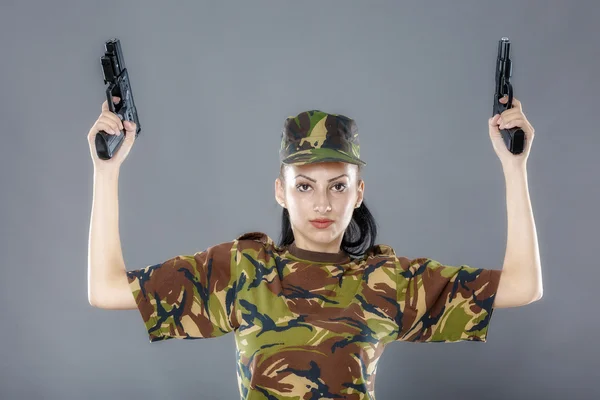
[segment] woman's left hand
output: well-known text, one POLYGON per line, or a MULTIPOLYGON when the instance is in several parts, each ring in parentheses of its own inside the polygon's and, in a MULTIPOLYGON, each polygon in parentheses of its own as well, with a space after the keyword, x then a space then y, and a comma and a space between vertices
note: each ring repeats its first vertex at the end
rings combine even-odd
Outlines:
MULTIPOLYGON (((513 97, 512 108, 505 110, 501 114, 497 114, 488 120, 490 137, 495 151, 499 158, 503 166, 512 166, 525 167, 534 136, 534 129, 525 116, 520 101, 513 97), (509 151, 505 144, 499 129, 513 128, 518 127, 524 131, 525 135, 525 144, 522 154, 514 154, 509 151)), ((505 105, 508 100, 508 96, 505 96, 499 101, 505 105)))

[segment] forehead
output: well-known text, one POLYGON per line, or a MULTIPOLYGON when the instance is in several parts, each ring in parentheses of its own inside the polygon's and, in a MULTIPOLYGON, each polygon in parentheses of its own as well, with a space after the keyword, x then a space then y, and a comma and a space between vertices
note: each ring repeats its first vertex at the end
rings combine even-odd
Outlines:
POLYGON ((315 163, 300 165, 288 165, 286 168, 286 174, 290 175, 294 177, 299 174, 303 174, 309 176, 320 176, 327 177, 340 175, 345 173, 352 177, 355 173, 357 169, 358 165, 342 162, 318 162, 320 163, 315 163))

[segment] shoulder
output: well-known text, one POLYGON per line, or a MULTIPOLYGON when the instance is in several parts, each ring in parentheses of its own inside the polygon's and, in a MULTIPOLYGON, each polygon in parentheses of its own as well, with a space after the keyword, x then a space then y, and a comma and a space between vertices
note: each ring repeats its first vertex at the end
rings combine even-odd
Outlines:
POLYGON ((388 257, 397 258, 396 254, 394 250, 391 246, 384 244, 375 244, 366 251, 365 255, 368 257, 388 257))
POLYGON ((237 241, 253 241, 261 243, 264 245, 274 244, 273 240, 265 233, 258 231, 255 231, 251 232, 247 232, 241 235, 236 238, 237 241))
POLYGON ((236 255, 237 260, 241 262, 242 259, 249 259, 254 260, 266 265, 273 262, 275 254, 279 254, 282 249, 276 245, 273 239, 263 232, 257 231, 251 231, 238 236, 235 241, 236 255))
POLYGON ((252 240, 261 242, 266 244, 268 241, 272 241, 270 237, 266 234, 262 232, 258 231, 253 231, 251 232, 247 232, 237 237, 236 240, 252 240))
POLYGON ((390 246, 385 244, 375 244, 367 249, 358 261, 361 265, 364 263, 368 265, 383 265, 382 263, 388 266, 397 265, 398 259, 394 249, 390 246))
POLYGON ((257 231, 253 231, 251 232, 247 232, 243 234, 238 236, 235 241, 237 246, 239 250, 258 250, 264 248, 271 249, 277 247, 273 239, 263 232, 257 231))
POLYGON ((412 265, 417 264, 421 261, 427 260, 426 258, 422 258, 412 259, 401 255, 397 255, 395 251, 391 246, 384 244, 376 244, 367 250, 365 254, 365 259, 374 258, 382 258, 386 259, 390 262, 394 263, 396 267, 403 271, 409 270, 412 265))

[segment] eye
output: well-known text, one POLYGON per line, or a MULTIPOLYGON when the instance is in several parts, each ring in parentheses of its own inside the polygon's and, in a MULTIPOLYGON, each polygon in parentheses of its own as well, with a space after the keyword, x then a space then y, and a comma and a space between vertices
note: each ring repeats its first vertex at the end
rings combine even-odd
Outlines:
MULTIPOLYGON (((306 186, 310 186, 307 184, 299 184, 295 187, 298 189, 301 187, 306 186)), ((300 192, 304 192, 304 190, 299 190, 300 192)))
POLYGON ((336 186, 341 185, 342 189, 339 190, 340 192, 344 190, 345 190, 346 186, 345 184, 341 183, 336 183, 334 186, 338 187, 336 186))
MULTIPOLYGON (((345 190, 346 189, 346 185, 338 182, 332 186, 337 187, 341 186, 341 189, 337 191, 340 192, 341 192, 345 190)), ((296 185, 297 190, 301 187, 307 186, 310 187, 310 185, 305 183, 300 184, 296 185)), ((298 190, 301 192, 305 192, 307 190, 298 190)))

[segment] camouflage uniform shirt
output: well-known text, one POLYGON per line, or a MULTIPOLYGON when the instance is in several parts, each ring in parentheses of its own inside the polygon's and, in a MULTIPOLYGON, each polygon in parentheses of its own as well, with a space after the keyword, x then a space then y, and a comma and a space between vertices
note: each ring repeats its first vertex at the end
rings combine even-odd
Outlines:
POLYGON ((279 247, 263 232, 249 232, 232 241, 219 244, 192 255, 180 255, 162 263, 127 272, 128 281, 151 342, 172 339, 191 339, 210 338, 234 332, 237 350, 237 378, 241 398, 245 400, 270 399, 375 399, 374 390, 377 363, 386 345, 392 341, 429 342, 485 341, 502 270, 474 268, 467 266, 447 266, 429 258, 410 259, 396 255, 391 247, 379 244, 372 247, 360 258, 351 258, 345 253, 323 253, 300 249, 294 245, 279 247))

